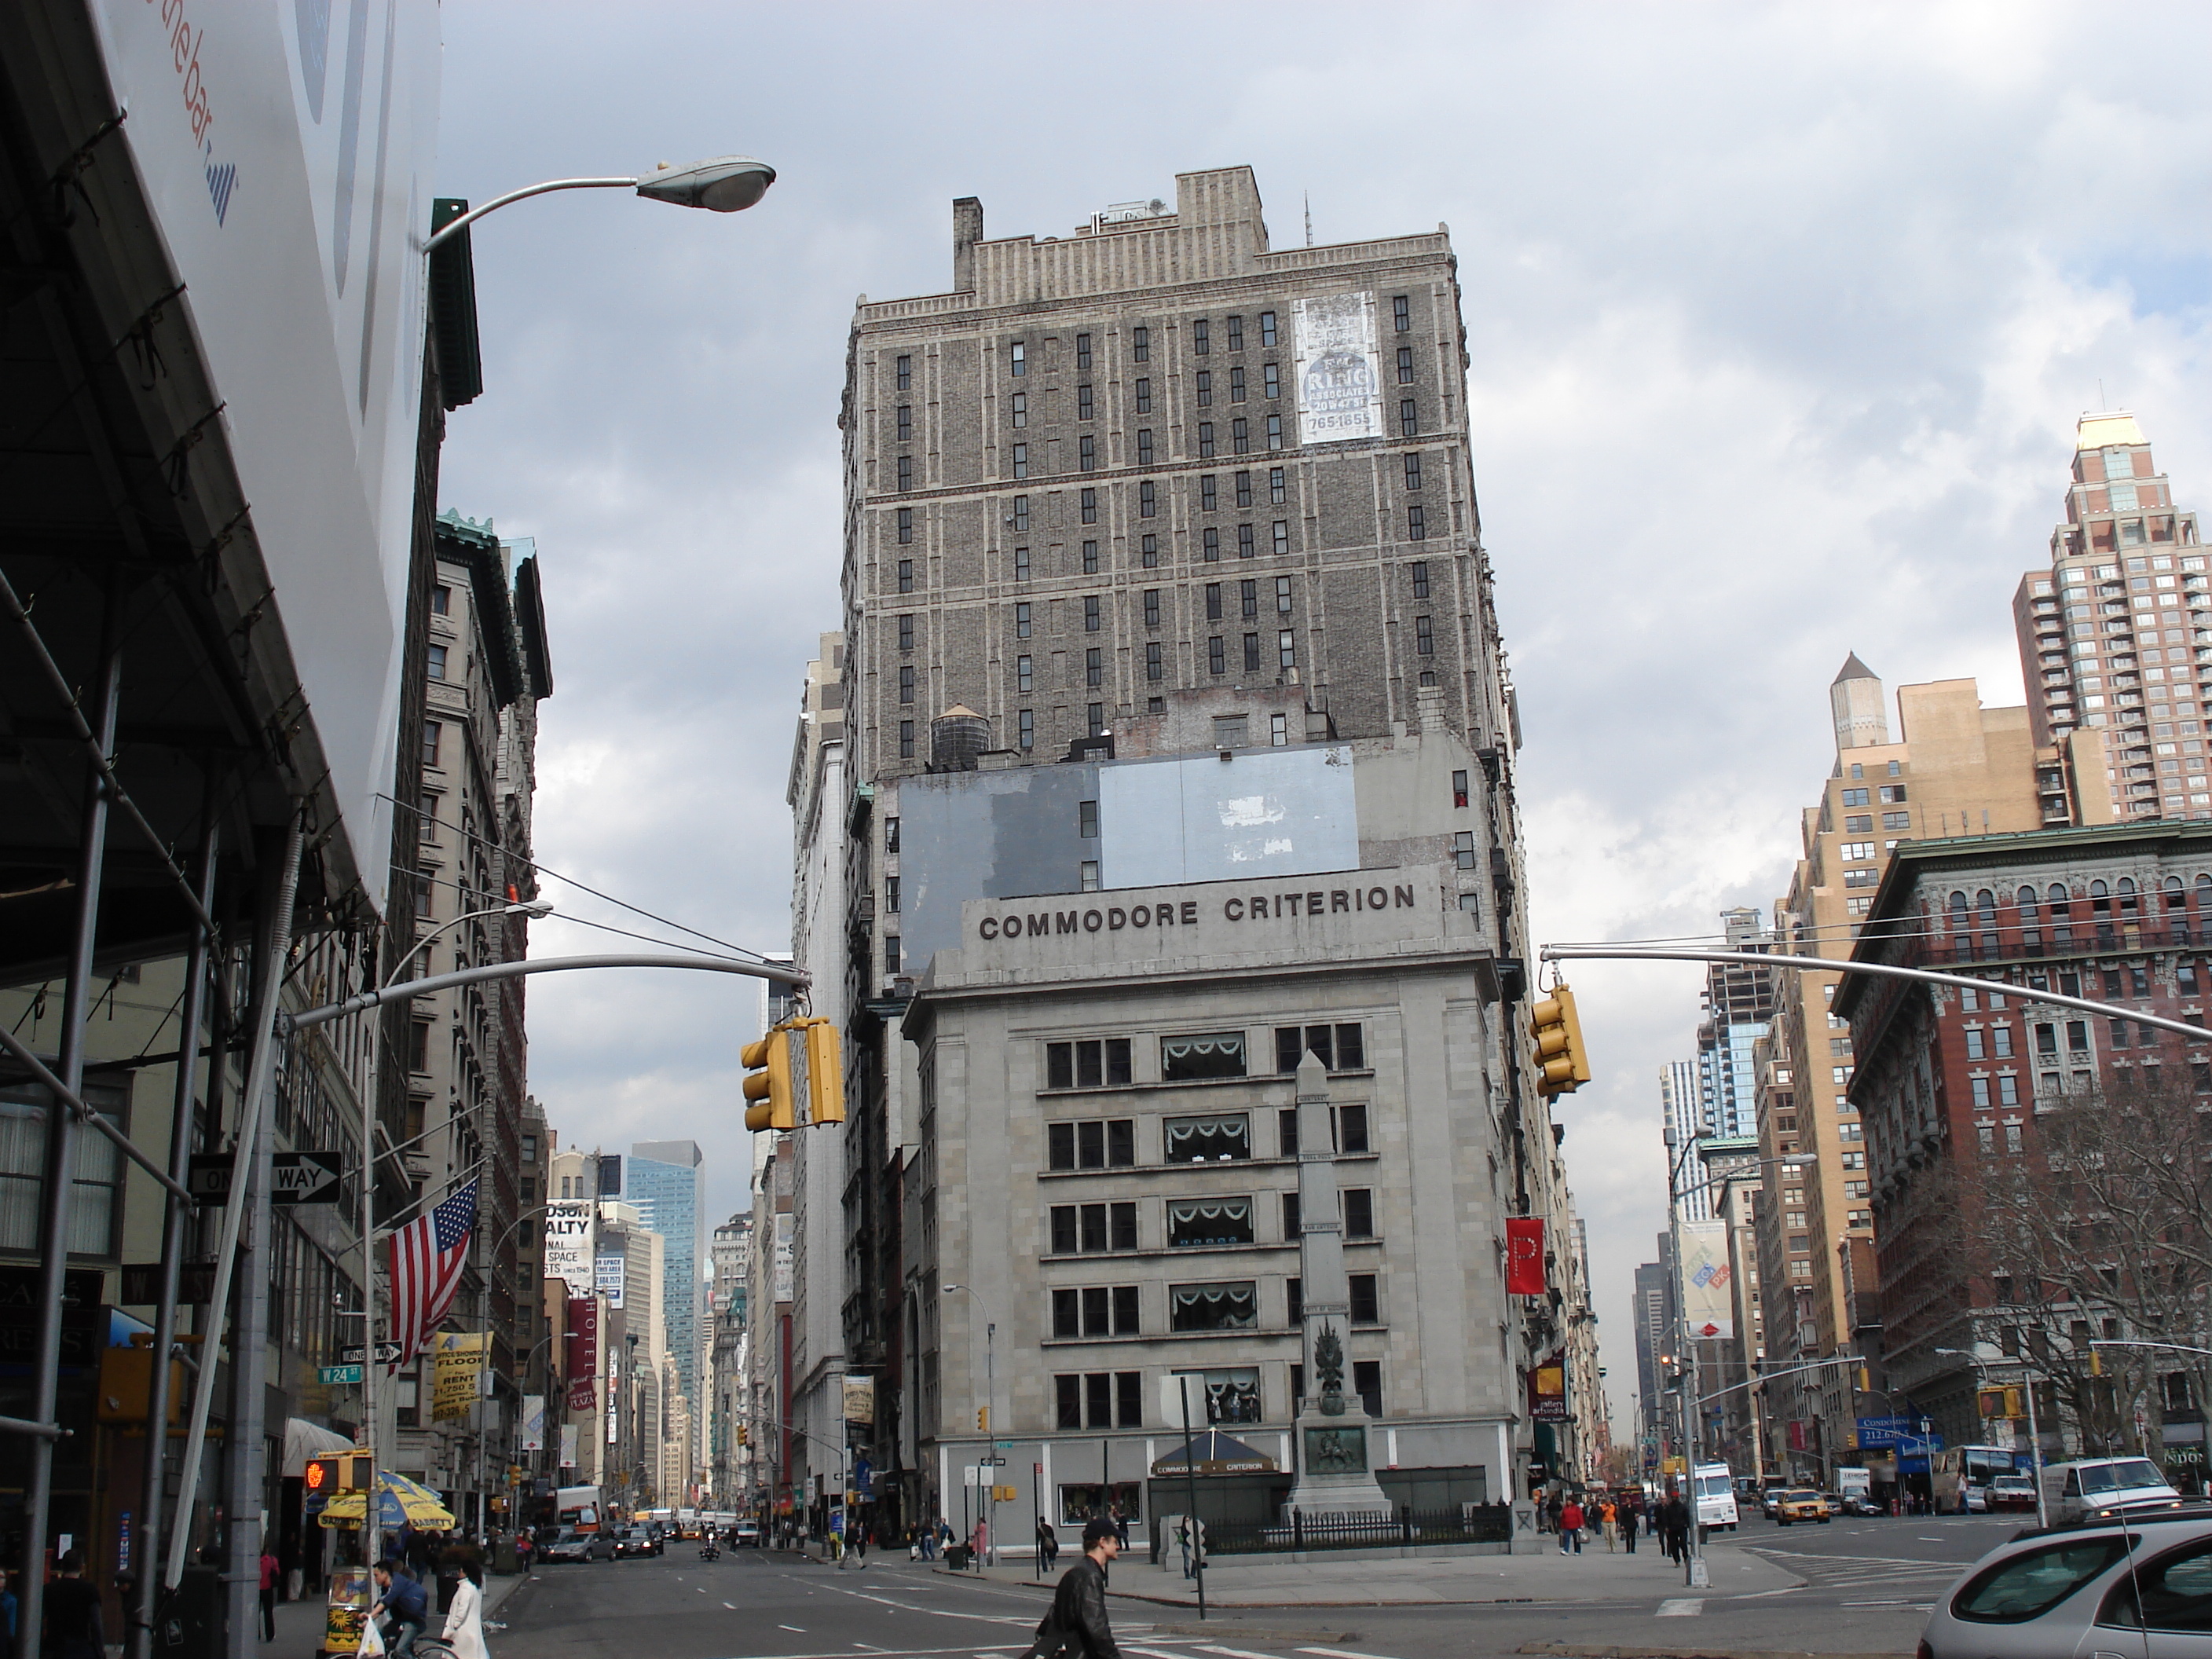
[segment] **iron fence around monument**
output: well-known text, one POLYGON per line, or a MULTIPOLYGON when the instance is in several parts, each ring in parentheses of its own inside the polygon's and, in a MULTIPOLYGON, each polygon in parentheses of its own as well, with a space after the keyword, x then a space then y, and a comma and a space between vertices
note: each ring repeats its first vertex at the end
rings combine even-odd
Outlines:
POLYGON ((1508 1505, 1468 1503, 1449 1509, 1417 1509, 1403 1504, 1390 1510, 1307 1514, 1291 1508, 1276 1522, 1206 1522, 1205 1539, 1211 1556, 1509 1542, 1511 1535, 1511 1514, 1508 1505))

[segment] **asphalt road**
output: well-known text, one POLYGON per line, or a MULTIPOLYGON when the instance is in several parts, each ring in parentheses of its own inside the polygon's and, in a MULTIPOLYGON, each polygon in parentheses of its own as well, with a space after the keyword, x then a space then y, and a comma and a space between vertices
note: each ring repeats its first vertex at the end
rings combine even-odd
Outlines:
MULTIPOLYGON (((1736 1535, 1717 1534, 1713 1590, 1612 1595, 1595 1560, 1584 1594, 1571 1600, 1480 1606, 1243 1609, 1198 1629, 1188 1613, 1115 1597, 1110 1612, 1125 1652, 1138 1659, 1464 1659, 1467 1655, 1510 1655, 1544 1644, 1617 1647, 1628 1653, 1725 1655, 1730 1653, 1911 1654, 1929 1606, 1969 1564, 2019 1528, 2015 1516, 1839 1520, 1784 1528, 1753 1520, 1736 1535), (1749 1595, 1728 1593, 1725 1565, 1731 1548, 1752 1549, 1805 1582, 1749 1595)), ((842 1572, 787 1553, 726 1550, 717 1563, 699 1562, 695 1547, 678 1547, 659 1559, 544 1567, 500 1609, 508 1628, 490 1636, 496 1659, 861 1659, 878 1654, 922 1659, 1015 1659, 1044 1609, 1042 1589, 935 1574, 894 1554, 842 1572)))

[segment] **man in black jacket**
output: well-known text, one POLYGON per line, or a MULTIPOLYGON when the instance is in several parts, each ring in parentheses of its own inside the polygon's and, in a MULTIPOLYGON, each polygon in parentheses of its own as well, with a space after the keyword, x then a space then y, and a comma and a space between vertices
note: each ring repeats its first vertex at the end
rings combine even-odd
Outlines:
POLYGON ((1051 1609, 1039 1626, 1029 1655, 1035 1659, 1053 1659, 1064 1654, 1070 1659, 1121 1659, 1107 1617, 1105 1601, 1106 1569, 1121 1551, 1119 1531, 1111 1521, 1094 1518, 1086 1524, 1083 1535, 1084 1557, 1060 1580, 1051 1609))

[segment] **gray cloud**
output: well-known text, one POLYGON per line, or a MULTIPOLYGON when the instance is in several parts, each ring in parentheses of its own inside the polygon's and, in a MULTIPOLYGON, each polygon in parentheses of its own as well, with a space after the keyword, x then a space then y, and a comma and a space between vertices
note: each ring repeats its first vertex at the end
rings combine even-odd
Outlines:
MULTIPOLYGON (((1451 224, 1465 285, 1477 478, 1529 742, 1522 757, 1538 932, 1547 939, 1708 932, 1723 904, 1768 902, 1786 886, 1800 808, 1831 763, 1824 687, 1850 647, 1895 684, 1974 673, 1992 703, 2020 696, 2007 602, 2056 513, 2075 414, 2106 397, 2136 408, 2187 505, 2208 478, 2206 180, 2212 115, 2193 80, 2157 68, 2202 60, 2212 27, 2199 9, 2022 6, 1398 8, 808 8, 449 7, 441 188, 480 199, 530 179, 748 149, 783 170, 763 207, 729 221, 581 192, 516 207, 477 235, 489 391, 452 421, 444 501, 541 539, 561 690, 545 708, 539 845, 555 866, 727 938, 775 949, 787 929, 788 819, 781 799, 803 664, 838 611, 838 398, 853 297, 939 291, 949 280, 949 198, 980 194, 992 234, 1063 234, 1107 201, 1171 193, 1176 170, 1251 162, 1279 244, 1300 240, 1305 191, 1322 241, 1451 224)), ((611 975, 534 985, 532 1081, 571 1140, 693 1134, 708 1148, 717 1213, 738 1202, 747 1165, 732 1080, 756 1000, 724 983, 611 975)), ((1689 969, 1585 967, 1577 975, 1600 1079, 1559 1110, 1595 1257, 1617 1419, 1626 1431, 1629 1273, 1661 1224, 1655 1074, 1692 1042, 1697 980, 1689 969)), ((591 935, 546 922, 535 948, 574 949, 591 935)))

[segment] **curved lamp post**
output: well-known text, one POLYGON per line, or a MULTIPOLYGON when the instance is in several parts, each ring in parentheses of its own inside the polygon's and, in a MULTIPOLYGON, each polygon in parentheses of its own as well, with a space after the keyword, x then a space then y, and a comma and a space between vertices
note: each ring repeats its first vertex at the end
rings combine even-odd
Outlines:
POLYGON ((706 160, 679 169, 664 166, 652 173, 638 177, 575 178, 546 181, 503 194, 459 216, 424 241, 422 252, 428 254, 483 216, 516 201, 556 191, 593 188, 633 188, 639 196, 653 200, 722 213, 740 211, 758 203, 778 176, 771 166, 753 158, 732 155, 706 160))
MULTIPOLYGON (((974 1298, 985 1315, 987 1343, 987 1422, 989 1426, 984 1451, 986 1459, 995 1459, 995 1437, 1000 1428, 996 1419, 995 1384, 995 1321, 985 1299, 972 1287, 947 1282, 940 1287, 945 1293, 962 1292, 974 1298)), ((978 1565, 994 1564, 998 1559, 998 1540, 995 1528, 996 1486, 995 1473, 997 1463, 989 1463, 994 1474, 986 1523, 986 1561, 978 1565)))

